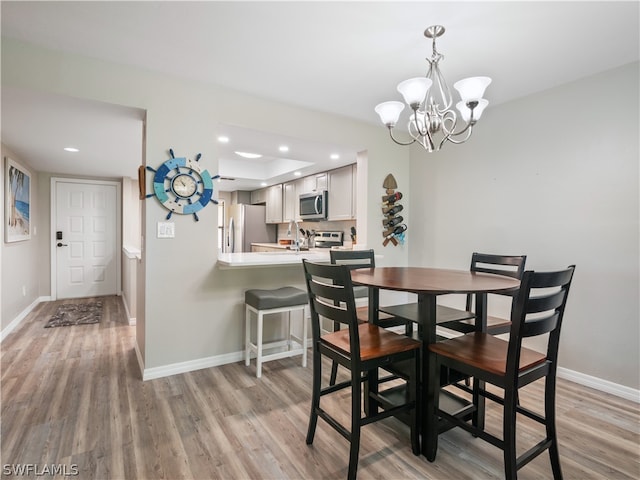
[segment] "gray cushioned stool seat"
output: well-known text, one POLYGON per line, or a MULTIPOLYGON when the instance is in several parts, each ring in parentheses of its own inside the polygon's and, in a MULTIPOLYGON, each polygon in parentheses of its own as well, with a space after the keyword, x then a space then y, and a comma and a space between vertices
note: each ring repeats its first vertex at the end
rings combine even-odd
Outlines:
POLYGON ((274 289, 265 290, 259 289, 253 289, 245 291, 245 303, 253 307, 258 310, 269 310, 269 309, 306 304, 308 301, 308 295, 306 291, 290 286, 274 289))
POLYGON ((250 366, 251 351, 256 354, 256 377, 261 378, 262 366, 263 362, 299 355, 302 355, 302 366, 306 368, 307 360, 307 339, 308 295, 306 291, 290 286, 267 290, 259 289, 250 289, 245 292, 245 365, 250 366), (265 316, 272 318, 281 318, 270 314, 281 314, 287 312, 288 335, 284 341, 275 341, 263 344, 263 325, 265 316), (302 312, 302 336, 294 334, 292 327, 291 312, 302 312), (253 315, 257 319, 255 343, 251 342, 251 319, 253 315), (265 354, 264 350, 269 349, 279 347, 277 352, 265 354))

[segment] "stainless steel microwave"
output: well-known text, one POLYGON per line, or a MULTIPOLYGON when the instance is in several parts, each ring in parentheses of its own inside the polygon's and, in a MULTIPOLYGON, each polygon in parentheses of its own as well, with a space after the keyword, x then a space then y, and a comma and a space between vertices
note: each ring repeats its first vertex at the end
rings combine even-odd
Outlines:
POLYGON ((301 220, 316 220, 314 221, 325 220, 327 217, 327 190, 324 191, 299 195, 299 212, 301 220))

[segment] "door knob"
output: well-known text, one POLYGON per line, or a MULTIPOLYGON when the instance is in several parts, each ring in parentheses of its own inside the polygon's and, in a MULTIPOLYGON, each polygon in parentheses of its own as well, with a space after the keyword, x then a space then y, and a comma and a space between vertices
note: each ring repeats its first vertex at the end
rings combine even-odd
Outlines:
POLYGON ((57 245, 57 247, 60 247, 67 246, 67 244, 64 244, 60 242, 58 242, 57 245))

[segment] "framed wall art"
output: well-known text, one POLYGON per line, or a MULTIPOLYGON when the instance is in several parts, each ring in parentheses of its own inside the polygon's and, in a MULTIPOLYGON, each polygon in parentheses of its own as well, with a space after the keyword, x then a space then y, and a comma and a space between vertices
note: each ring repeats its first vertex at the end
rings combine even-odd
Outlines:
POLYGON ((5 223, 4 227, 5 233, 5 243, 14 242, 27 240, 31 238, 31 175, 29 171, 21 165, 8 157, 5 157, 5 223))

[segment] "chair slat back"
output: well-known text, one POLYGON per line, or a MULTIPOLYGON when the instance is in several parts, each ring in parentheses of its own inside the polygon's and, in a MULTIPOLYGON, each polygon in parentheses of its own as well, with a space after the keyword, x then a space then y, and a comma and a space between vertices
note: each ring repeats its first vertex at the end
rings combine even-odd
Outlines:
POLYGON ((303 264, 307 289, 309 295, 313 341, 318 342, 320 338, 320 317, 347 325, 349 329, 351 346, 352 350, 359 352, 358 325, 353 287, 349 268, 344 265, 329 265, 312 263, 303 258, 303 264))
POLYGON ((530 320, 524 323, 521 330, 521 336, 525 338, 541 335, 552 331, 557 328, 559 315, 558 312, 554 312, 550 315, 546 316, 543 318, 538 318, 530 320))
POLYGON ((473 252, 472 257, 470 270, 473 272, 479 272, 507 276, 514 278, 521 279, 523 274, 526 260, 526 255, 512 256, 514 255, 498 255, 473 252))
POLYGON ((523 338, 538 336, 546 333, 550 334, 547 340, 547 360, 556 368, 559 341, 562 322, 575 267, 573 264, 564 270, 553 272, 542 272, 526 271, 523 275, 520 288, 517 292, 511 319, 512 322, 509 341, 509 350, 507 364, 507 373, 511 375, 517 374, 523 338))
MULTIPOLYGON (((518 279, 522 279, 526 261, 526 255, 503 255, 489 254, 474 252, 472 255, 470 270, 472 272, 486 273, 506 276, 518 279)), ((466 302, 466 310, 471 311, 473 304, 473 295, 467 295, 466 302)), ((496 295, 510 296, 514 296, 516 293, 496 293, 496 295)))
POLYGON ((347 298, 347 293, 343 285, 334 284, 330 278, 322 278, 314 275, 311 279, 309 286, 310 291, 313 293, 314 297, 328 299, 332 299, 338 302, 346 302, 347 298))
POLYGON ((346 265, 349 269, 364 268, 370 268, 375 267, 375 258, 373 249, 367 250, 331 250, 330 253, 331 264, 339 264, 346 265))

